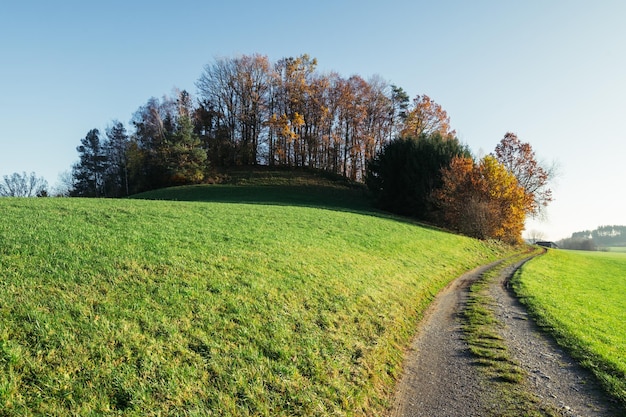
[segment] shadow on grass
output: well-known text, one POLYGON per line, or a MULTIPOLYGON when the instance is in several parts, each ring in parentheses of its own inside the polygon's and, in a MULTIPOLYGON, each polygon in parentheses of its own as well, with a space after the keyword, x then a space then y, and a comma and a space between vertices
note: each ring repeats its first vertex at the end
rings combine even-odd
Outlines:
POLYGON ((297 185, 198 185, 174 187, 156 190, 135 195, 130 198, 157 200, 168 200, 202 202, 239 203, 312 207, 363 212, 370 212, 375 210, 367 197, 365 190, 340 187, 332 187, 297 185))
POLYGON ((441 229, 414 219, 383 211, 376 208, 366 188, 358 186, 291 185, 221 184, 209 184, 172 187, 137 194, 129 197, 135 199, 200 202, 250 204, 309 207, 346 212, 383 218, 416 225, 429 229, 437 230, 441 229))

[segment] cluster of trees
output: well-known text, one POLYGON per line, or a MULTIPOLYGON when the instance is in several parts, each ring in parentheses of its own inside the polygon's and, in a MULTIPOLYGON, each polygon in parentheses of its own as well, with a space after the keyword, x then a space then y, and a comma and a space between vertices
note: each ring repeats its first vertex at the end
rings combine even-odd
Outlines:
POLYGON ((135 113, 133 120, 134 133, 129 135, 124 125, 117 120, 108 128, 103 136, 98 129, 90 130, 77 148, 79 160, 72 168, 72 196, 95 197, 120 197, 151 189, 174 185, 202 182, 207 171, 206 153, 196 132, 186 103, 190 102, 187 92, 181 92, 177 101, 151 99, 135 113))
POLYGON ((587 230, 573 233, 570 238, 563 239, 558 242, 559 247, 566 249, 583 250, 589 250, 594 251, 600 248, 619 247, 626 247, 626 226, 614 225, 605 225, 591 231, 587 230))
POLYGON ((204 182, 213 169, 238 165, 257 165, 315 168, 366 183, 382 209, 434 222, 474 237, 500 239, 512 242, 520 242, 525 216, 537 214, 552 198, 547 183, 552 173, 537 161, 530 145, 522 142, 512 133, 507 134, 492 154, 475 161, 468 148, 458 141, 445 111, 426 95, 419 95, 411 102, 403 89, 374 77, 367 81, 357 75, 345 78, 334 72, 323 74, 316 71, 317 61, 305 55, 295 58, 285 58, 273 63, 261 54, 219 59, 205 67, 197 82, 198 96, 196 100, 186 91, 176 91, 173 97, 151 98, 132 116, 130 133, 121 122, 114 122, 103 135, 96 129, 89 131, 77 149, 80 159, 72 169, 72 195, 117 197, 166 186, 204 182))
POLYGON ((597 251, 598 247, 594 240, 590 238, 584 237, 569 237, 561 240, 557 242, 558 247, 562 249, 574 250, 593 251, 597 251))
POLYGON ((205 67, 197 83, 198 96, 195 101, 187 91, 176 91, 173 97, 152 98, 134 113, 129 134, 118 121, 103 136, 95 129, 89 132, 77 149, 81 160, 73 167, 74 195, 115 197, 170 185, 203 182, 212 169, 229 166, 262 164, 272 166, 303 167, 325 170, 358 181, 364 181, 367 164, 384 146, 395 138, 436 132, 445 138, 454 136, 447 113, 426 95, 419 95, 411 102, 403 89, 375 77, 367 81, 357 75, 345 78, 334 72, 323 74, 316 71, 317 61, 305 55, 295 58, 285 58, 273 63, 261 54, 219 59, 205 67))
POLYGON ((17 172, 10 175, 4 175, 3 179, 0 183, 0 197, 44 197, 48 195, 47 184, 45 179, 37 176, 34 172, 27 174, 26 172, 18 173, 17 172))
POLYGON ((469 150, 452 137, 442 137, 438 134, 424 134, 417 138, 408 137, 388 144, 370 165, 367 182, 382 208, 427 220, 480 239, 497 239, 512 243, 520 243, 526 217, 537 215, 552 199, 551 191, 547 186, 552 173, 538 162, 530 144, 521 142, 514 133, 507 133, 496 148, 494 154, 475 160, 470 154, 469 150))

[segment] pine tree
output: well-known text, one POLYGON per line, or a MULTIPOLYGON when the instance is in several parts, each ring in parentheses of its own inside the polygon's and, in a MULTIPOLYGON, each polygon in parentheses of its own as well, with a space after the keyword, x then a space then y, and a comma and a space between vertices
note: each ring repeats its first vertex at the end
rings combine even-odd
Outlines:
POLYGON ((101 197, 105 195, 104 175, 106 170, 106 155, 100 139, 100 133, 98 129, 91 129, 81 141, 81 145, 77 147, 80 159, 78 163, 73 166, 74 189, 71 194, 74 196, 95 197, 101 197))

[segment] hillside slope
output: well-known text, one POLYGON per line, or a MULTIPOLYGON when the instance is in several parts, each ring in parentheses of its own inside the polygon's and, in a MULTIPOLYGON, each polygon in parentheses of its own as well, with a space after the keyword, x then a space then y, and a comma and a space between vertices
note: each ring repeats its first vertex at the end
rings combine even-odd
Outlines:
POLYGON ((342 177, 337 177, 320 171, 276 169, 258 167, 254 169, 231 169, 214 177, 215 184, 192 185, 166 188, 142 193, 131 197, 138 199, 192 201, 268 204, 313 207, 369 212, 374 210, 368 197, 366 188, 361 184, 351 182, 342 177))
POLYGON ((503 255, 503 248, 368 213, 279 205, 121 200, 43 199, 0 199, 0 274, 0 407, 5 415, 85 415, 115 412, 119 415, 376 415, 387 407, 405 347, 422 312, 437 291, 462 272, 503 255))

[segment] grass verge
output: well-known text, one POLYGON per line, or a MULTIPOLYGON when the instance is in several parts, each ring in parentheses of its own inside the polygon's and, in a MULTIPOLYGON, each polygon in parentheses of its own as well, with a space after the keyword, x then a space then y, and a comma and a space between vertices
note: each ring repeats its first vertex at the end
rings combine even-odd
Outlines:
POLYGON ((513 280, 514 288, 524 304, 526 304, 540 326, 555 337, 558 343, 568 349, 573 357, 595 374, 609 393, 626 406, 626 254, 615 253, 566 251, 552 251, 528 264, 513 280))

